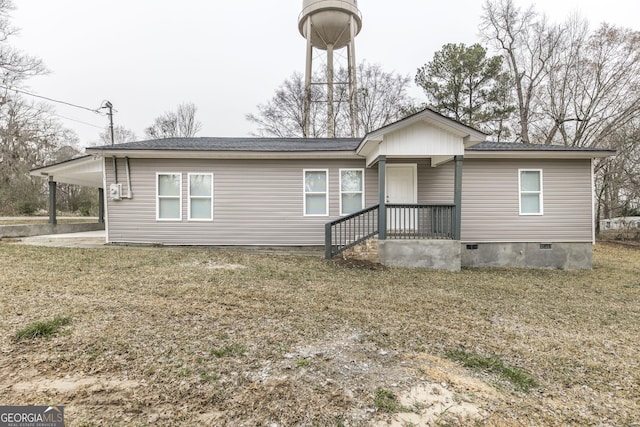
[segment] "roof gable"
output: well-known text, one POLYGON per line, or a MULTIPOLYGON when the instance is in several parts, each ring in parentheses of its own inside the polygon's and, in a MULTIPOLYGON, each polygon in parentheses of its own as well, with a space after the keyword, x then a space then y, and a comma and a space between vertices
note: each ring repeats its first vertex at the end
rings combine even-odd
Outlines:
POLYGON ((368 166, 373 165, 382 155, 388 158, 413 157, 430 157, 435 165, 446 161, 454 156, 464 154, 464 148, 480 143, 485 140, 486 134, 442 115, 430 109, 426 109, 420 112, 381 128, 366 135, 356 149, 357 154, 366 157, 368 166))

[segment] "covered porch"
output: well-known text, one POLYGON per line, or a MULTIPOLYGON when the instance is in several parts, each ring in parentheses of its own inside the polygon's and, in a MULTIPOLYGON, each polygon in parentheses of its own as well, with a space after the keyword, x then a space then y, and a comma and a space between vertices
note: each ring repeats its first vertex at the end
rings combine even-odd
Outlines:
POLYGON ((378 174, 378 204, 335 220, 325 225, 325 258, 329 259, 346 251, 370 239, 378 239, 378 253, 381 262, 388 265, 414 266, 431 268, 460 269, 460 248, 463 156, 454 156, 443 169, 442 174, 453 175, 448 197, 453 203, 439 203, 428 200, 429 188, 418 190, 420 186, 429 186, 430 180, 422 176, 418 180, 418 174, 423 175, 424 164, 404 163, 408 160, 397 159, 399 162, 387 164, 386 158, 380 158, 376 163, 378 174))
POLYGON ((462 224, 462 182, 464 149, 484 141, 485 134, 427 110, 365 136, 357 150, 358 154, 366 158, 367 168, 376 168, 378 177, 377 204, 331 222, 325 225, 325 258, 331 258, 369 239, 378 239, 378 254, 381 263, 391 265, 458 270, 460 266, 460 243, 462 224))

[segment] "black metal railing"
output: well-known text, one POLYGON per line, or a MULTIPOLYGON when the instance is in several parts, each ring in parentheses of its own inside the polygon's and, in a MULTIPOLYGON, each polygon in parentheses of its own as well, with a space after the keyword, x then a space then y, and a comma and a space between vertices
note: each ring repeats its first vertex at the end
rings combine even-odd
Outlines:
POLYGON ((379 206, 375 205, 344 217, 340 218, 325 225, 325 258, 329 259, 358 244, 378 234, 378 212, 379 206))
MULTIPOLYGON (((386 239, 445 239, 454 240, 456 235, 455 205, 451 204, 387 204, 386 209, 386 239)), ((378 219, 379 204, 330 222, 325 225, 325 257, 329 259, 362 242, 379 234, 378 219)))
POLYGON ((449 204, 421 204, 417 205, 411 204, 391 204, 386 205, 387 211, 387 239, 447 239, 451 240, 455 238, 456 225, 455 216, 455 205, 449 204))

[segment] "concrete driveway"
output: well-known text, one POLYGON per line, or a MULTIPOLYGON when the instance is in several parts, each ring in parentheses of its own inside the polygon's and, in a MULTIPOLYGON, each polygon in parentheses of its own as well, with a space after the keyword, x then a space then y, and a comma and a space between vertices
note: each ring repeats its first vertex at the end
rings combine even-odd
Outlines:
MULTIPOLYGON (((142 250, 176 248, 181 247, 179 246, 126 245, 126 244, 107 245, 105 231, 95 231, 24 237, 12 239, 15 244, 20 244, 37 246, 79 248, 117 248, 138 249, 142 250)), ((228 251, 236 251, 255 253, 305 256, 320 257, 324 257, 324 247, 315 246, 313 247, 272 247, 250 246, 200 246, 199 248, 206 247, 210 249, 228 251)))
POLYGON ((37 246, 62 247, 85 248, 92 248, 103 247, 106 242, 106 237, 104 229, 99 231, 95 231, 61 234, 45 235, 26 237, 21 238, 18 243, 37 246))

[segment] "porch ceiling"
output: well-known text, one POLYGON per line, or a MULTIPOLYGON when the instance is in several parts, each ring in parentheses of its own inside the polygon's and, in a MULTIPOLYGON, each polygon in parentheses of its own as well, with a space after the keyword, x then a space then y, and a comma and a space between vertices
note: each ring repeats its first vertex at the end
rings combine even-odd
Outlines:
POLYGON ((96 188, 103 188, 103 159, 92 156, 86 156, 78 158, 32 170, 29 174, 33 176, 45 177, 59 183, 72 184, 96 188))

